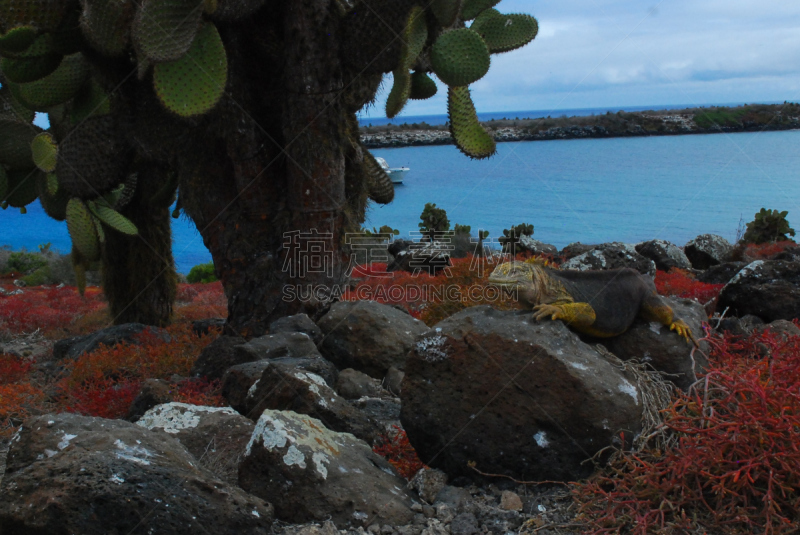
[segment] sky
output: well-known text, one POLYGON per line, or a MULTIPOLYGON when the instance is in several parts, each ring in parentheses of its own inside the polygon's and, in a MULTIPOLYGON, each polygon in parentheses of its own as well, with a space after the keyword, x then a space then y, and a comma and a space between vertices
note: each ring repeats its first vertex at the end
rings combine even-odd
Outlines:
MULTIPOLYGON (((470 87, 478 112, 483 112, 670 105, 695 105, 800 101, 800 1, 783 0, 502 0, 497 7, 502 13, 529 13, 537 18, 540 30, 536 39, 524 48, 493 56, 489 73, 470 87)), ((400 116, 446 114, 446 87, 439 83, 439 94, 427 101, 410 101, 400 116)), ((391 77, 387 75, 376 105, 364 113, 364 117, 384 117, 385 99, 391 87, 391 77)))

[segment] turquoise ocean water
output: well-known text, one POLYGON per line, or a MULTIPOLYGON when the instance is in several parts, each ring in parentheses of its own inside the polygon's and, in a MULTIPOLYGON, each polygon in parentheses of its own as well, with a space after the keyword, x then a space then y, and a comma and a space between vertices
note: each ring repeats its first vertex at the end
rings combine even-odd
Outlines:
MULTIPOLYGON (((407 236, 418 227, 419 215, 427 201, 446 209, 451 222, 488 230, 495 240, 504 229, 523 222, 535 225, 534 238, 562 247, 573 241, 596 243, 611 241, 636 242, 660 237, 681 245, 700 233, 716 233, 733 240, 741 217, 747 223, 761 207, 789 210, 788 221, 800 230, 800 131, 505 143, 498 144, 498 155, 486 161, 471 161, 452 146, 418 147, 373 150, 374 154, 385 158, 392 167, 409 166, 404 185, 397 186, 395 201, 387 206, 374 205, 369 209, 367 227, 389 225, 407 236)), ((13 209, 0 212, 1 244, 34 249, 45 242, 66 253, 70 248, 66 225, 46 217, 37 202, 23 216, 13 209)), ((193 265, 211 260, 192 222, 174 219, 174 251, 179 272, 186 273, 193 265)))

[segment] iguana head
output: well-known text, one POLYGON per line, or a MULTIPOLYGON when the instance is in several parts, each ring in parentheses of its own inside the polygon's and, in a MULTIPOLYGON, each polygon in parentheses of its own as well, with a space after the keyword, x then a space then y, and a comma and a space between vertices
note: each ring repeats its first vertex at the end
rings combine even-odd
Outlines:
POLYGON ((530 262, 512 261, 500 265, 495 268, 488 279, 488 283, 510 289, 515 290, 520 301, 533 305, 552 302, 562 298, 569 297, 561 284, 556 280, 549 276, 545 267, 542 262, 530 262))

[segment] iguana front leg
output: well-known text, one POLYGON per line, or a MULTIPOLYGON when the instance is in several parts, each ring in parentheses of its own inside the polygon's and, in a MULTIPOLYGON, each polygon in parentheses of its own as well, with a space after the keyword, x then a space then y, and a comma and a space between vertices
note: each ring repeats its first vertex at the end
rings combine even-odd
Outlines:
POLYGON ((569 303, 560 304, 541 304, 534 307, 534 319, 541 320, 548 316, 553 320, 559 319, 565 322, 569 326, 581 331, 586 331, 596 321, 596 315, 594 309, 587 303, 569 303))
POLYGON ((687 342, 698 346, 698 343, 694 337, 690 327, 682 319, 676 319, 672 310, 661 298, 657 293, 653 293, 645 299, 640 310, 640 315, 645 319, 649 321, 655 321, 664 324, 681 336, 685 338, 687 342))

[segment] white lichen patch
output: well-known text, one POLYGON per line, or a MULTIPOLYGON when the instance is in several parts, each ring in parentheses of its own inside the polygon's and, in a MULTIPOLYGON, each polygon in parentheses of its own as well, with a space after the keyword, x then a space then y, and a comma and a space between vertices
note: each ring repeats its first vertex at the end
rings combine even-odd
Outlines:
POLYGON ((623 379, 622 382, 618 386, 618 391, 630 395, 634 400, 637 405, 639 404, 638 397, 638 392, 636 388, 630 383, 623 379))
POLYGON ((77 435, 69 434, 68 435, 65 431, 62 438, 62 440, 58 443, 57 447, 61 450, 62 450, 68 447, 71 440, 77 437, 77 435))
POLYGON ((176 402, 172 402, 157 406, 147 411, 136 423, 141 426, 151 430, 157 428, 174 435, 184 429, 190 429, 195 427, 199 424, 202 413, 215 413, 220 412, 232 415, 238 414, 230 407, 211 407, 194 405, 176 402))
POLYGON ((249 388, 247 393, 247 397, 248 399, 254 396, 258 386, 260 379, 257 379, 249 388))
POLYGON ((127 445, 118 438, 113 444, 120 450, 116 454, 117 458, 143 465, 150 465, 149 459, 156 456, 144 447, 127 445))
POLYGON ((538 431, 533 437, 538 446, 542 448, 548 447, 550 443, 546 436, 545 431, 538 431))
POLYGON ((312 460, 314 463, 317 472, 321 475, 323 479, 326 479, 328 474, 326 463, 330 463, 331 461, 329 457, 323 453, 319 452, 314 452, 312 456, 312 460))
POLYGON ((284 447, 290 440, 284 425, 283 421, 275 419, 265 412, 259 419, 257 423, 246 448, 245 455, 249 456, 255 443, 260 441, 263 447, 269 451, 284 447))
POLYGON ((246 456, 251 455, 253 447, 261 446, 270 451, 280 450, 283 454, 283 461, 289 464, 296 465, 303 469, 308 468, 304 459, 311 457, 313 464, 313 469, 320 474, 323 478, 327 478, 328 470, 326 463, 331 463, 331 458, 339 455, 340 449, 337 439, 341 434, 329 430, 318 420, 289 411, 265 410, 259 419, 245 451, 246 456))
POLYGON ((423 338, 415 344, 415 349, 426 362, 438 362, 447 359, 448 355, 444 348, 446 341, 445 337, 439 334, 423 338))
POLYGON ((124 483, 125 480, 122 478, 117 474, 112 474, 112 475, 109 479, 109 481, 119 485, 120 484, 124 483))
POLYGON ((589 367, 584 364, 576 362, 569 362, 569 365, 576 369, 580 370, 585 371, 589 369, 589 367))
POLYGON ((739 271, 727 284, 733 284, 748 276, 752 273, 754 274, 754 278, 758 276, 756 272, 758 271, 760 267, 764 265, 764 260, 757 260, 748 264, 739 271))
POLYGON ((283 457, 284 463, 288 466, 293 466, 295 465, 303 469, 306 469, 305 457, 301 451, 294 445, 290 445, 286 453, 283 457))

